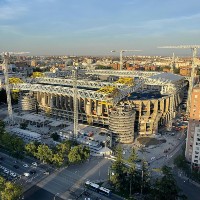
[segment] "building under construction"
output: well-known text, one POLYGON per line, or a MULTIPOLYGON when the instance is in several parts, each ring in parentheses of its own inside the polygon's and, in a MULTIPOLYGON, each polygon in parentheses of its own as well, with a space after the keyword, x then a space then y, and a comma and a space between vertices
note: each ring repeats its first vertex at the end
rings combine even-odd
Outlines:
MULTIPOLYGON (((101 126, 109 128, 112 133, 114 139, 124 143, 131 143, 136 135, 149 135, 157 133, 159 126, 168 125, 175 114, 175 111, 187 96, 188 82, 185 77, 177 75, 171 73, 155 72, 115 70, 79 70, 77 82, 77 115, 79 123, 85 123, 97 126, 101 126)), ((71 71, 63 71, 54 73, 46 73, 44 77, 27 79, 26 83, 12 84, 10 89, 16 89, 20 91, 20 95, 19 102, 21 110, 25 112, 35 112, 66 120, 73 121, 74 117, 74 103, 73 99, 74 93, 73 86, 74 82, 71 71)))

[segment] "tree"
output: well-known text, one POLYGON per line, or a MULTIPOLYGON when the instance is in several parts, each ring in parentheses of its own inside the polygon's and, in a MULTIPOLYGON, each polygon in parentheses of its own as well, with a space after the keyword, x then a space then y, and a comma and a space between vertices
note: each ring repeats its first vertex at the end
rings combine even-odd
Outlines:
POLYGON ((37 152, 37 145, 36 147, 35 143, 31 142, 25 145, 25 149, 28 154, 32 156, 35 156, 37 152))
POLYGON ((81 162, 82 158, 81 160, 81 156, 79 152, 79 146, 74 146, 76 147, 73 147, 70 151, 68 155, 69 162, 74 163, 76 163, 81 162))
POLYGON ((43 145, 39 145, 37 149, 37 153, 35 153, 35 156, 44 163, 47 162, 51 162, 52 160, 52 158, 53 154, 51 149, 46 145, 42 144, 43 145))
POLYGON ((174 164, 179 168, 184 169, 182 170, 187 170, 188 168, 187 162, 185 158, 184 154, 181 154, 177 156, 174 160, 174 164))
POLYGON ((173 200, 177 200, 179 196, 179 189, 176 184, 176 182, 171 172, 171 169, 169 167, 165 166, 162 169, 163 175, 164 175, 161 179, 157 179, 153 187, 153 190, 152 190, 154 198, 152 199, 158 200, 162 199, 163 200, 169 200, 167 199, 173 200))
POLYGON ((15 184, 12 184, 11 182, 7 182, 6 181, 5 186, 4 190, 1 193, 1 199, 4 200, 15 200, 19 198, 22 193, 22 188, 19 186, 15 184))
POLYGON ((57 153, 55 154, 53 154, 52 161, 56 166, 61 166, 63 164, 64 160, 63 156, 61 154, 57 153))
POLYGON ((0 192, 2 192, 4 190, 5 186, 5 179, 4 178, 0 176, 0 192))
POLYGON ((56 132, 51 134, 51 138, 55 141, 58 141, 60 137, 56 132))

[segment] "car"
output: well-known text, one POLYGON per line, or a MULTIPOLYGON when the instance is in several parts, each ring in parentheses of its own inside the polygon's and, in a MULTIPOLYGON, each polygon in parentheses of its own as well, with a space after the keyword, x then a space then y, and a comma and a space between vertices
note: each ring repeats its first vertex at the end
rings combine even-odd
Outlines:
POLYGON ((5 169, 4 168, 4 173, 9 174, 9 170, 5 169))
POLYGON ((23 164, 23 167, 27 167, 26 168, 30 166, 27 164, 23 164))
POLYGON ((152 157, 151 160, 154 160, 155 158, 156 157, 152 157))
POLYGON ((17 176, 16 173, 12 172, 11 171, 10 175, 15 178, 17 176))
POLYGON ((51 173, 48 171, 44 171, 43 174, 48 175, 51 173))
POLYGON ((24 176, 29 177, 30 175, 31 174, 26 172, 25 171, 24 176))
POLYGON ((36 174, 36 170, 32 170, 28 172, 31 174, 36 174))
POLYGON ((37 163, 35 162, 34 162, 31 164, 37 167, 37 163))
POLYGON ((18 165, 14 165, 12 166, 16 169, 19 169, 19 166, 18 165))

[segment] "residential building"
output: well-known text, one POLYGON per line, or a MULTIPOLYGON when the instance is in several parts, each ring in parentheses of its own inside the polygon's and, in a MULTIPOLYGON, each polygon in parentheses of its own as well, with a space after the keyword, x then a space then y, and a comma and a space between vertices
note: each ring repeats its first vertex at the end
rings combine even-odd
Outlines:
POLYGON ((191 107, 189 120, 187 133, 186 148, 185 154, 186 158, 191 164, 193 167, 198 168, 200 167, 200 100, 199 102, 200 96, 200 85, 196 85, 193 89, 191 97, 191 107))

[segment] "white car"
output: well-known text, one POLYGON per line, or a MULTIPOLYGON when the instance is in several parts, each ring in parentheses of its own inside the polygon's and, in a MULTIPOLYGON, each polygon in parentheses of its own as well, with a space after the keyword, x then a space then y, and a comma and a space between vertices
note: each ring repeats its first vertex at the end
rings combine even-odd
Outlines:
POLYGON ((23 164, 23 167, 27 167, 26 168, 30 166, 27 164, 23 164))
POLYGON ((151 160, 154 160, 155 158, 156 157, 152 157, 151 160))
POLYGON ((5 169, 4 168, 4 173, 9 174, 9 170, 5 169))
POLYGON ((12 172, 10 174, 12 177, 16 177, 17 176, 16 173, 12 172))
POLYGON ((37 167, 37 163, 35 162, 34 162, 31 164, 37 167))
POLYGON ((29 177, 30 175, 31 174, 26 172, 25 171, 24 176, 29 177))

